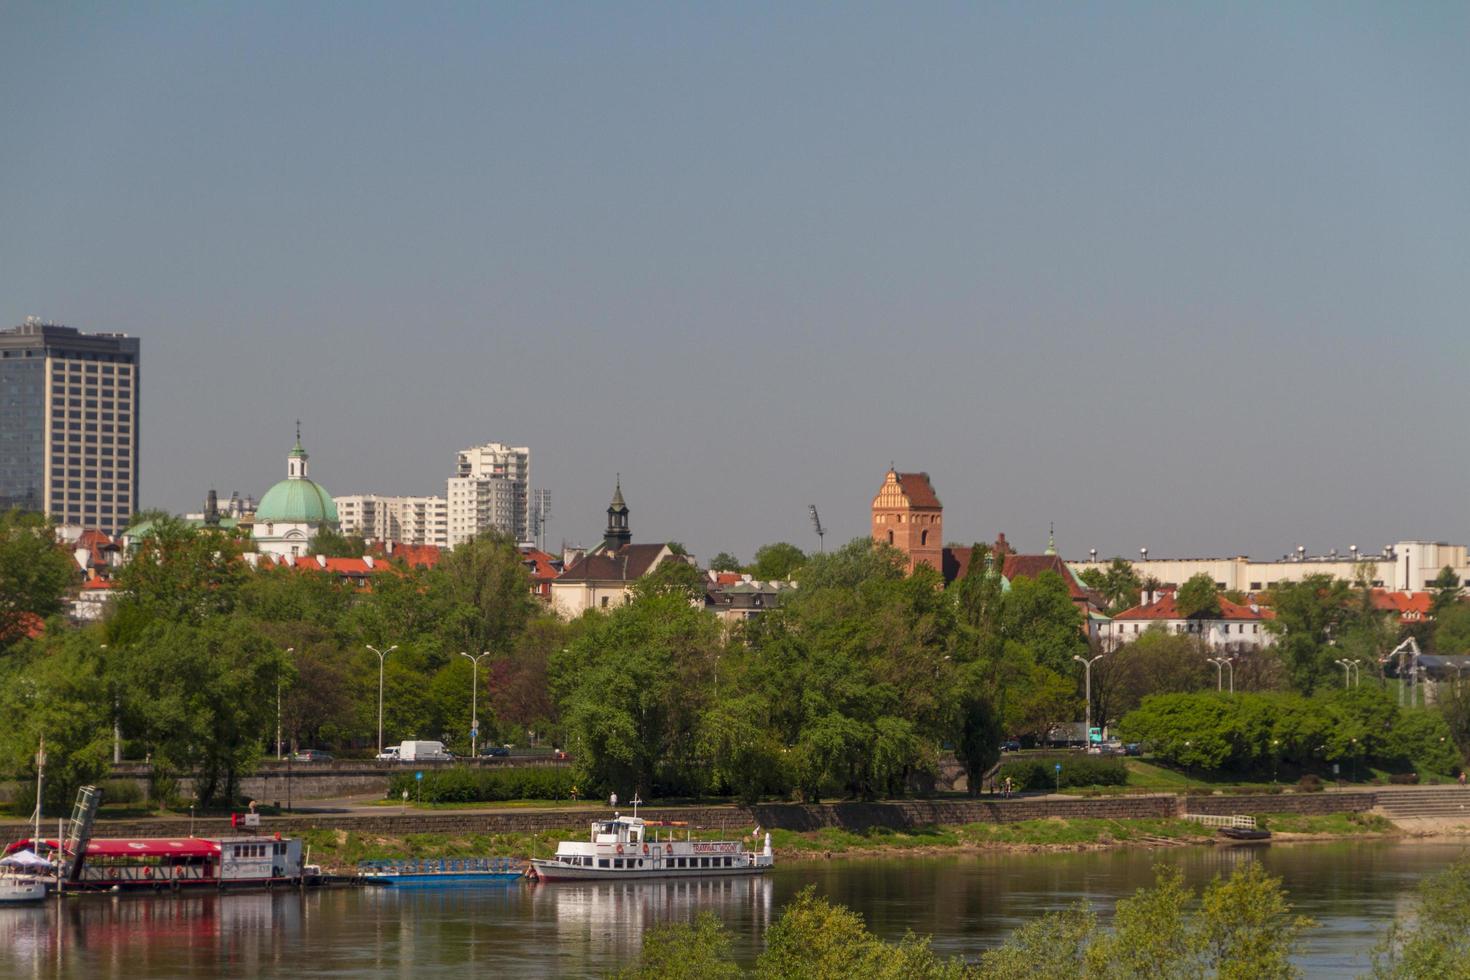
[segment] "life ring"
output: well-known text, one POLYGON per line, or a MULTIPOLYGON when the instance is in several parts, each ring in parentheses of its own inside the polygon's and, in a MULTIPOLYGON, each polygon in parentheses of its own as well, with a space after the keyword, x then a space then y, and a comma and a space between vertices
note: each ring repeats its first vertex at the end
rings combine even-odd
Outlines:
POLYGON ((642 846, 642 855, 647 856, 650 852, 649 845, 645 842, 642 846))
POLYGON ((152 878, 153 874, 153 870, 151 866, 145 866, 143 869, 143 874, 144 878, 152 878))
POLYGON ((672 843, 666 843, 665 848, 665 854, 668 856, 672 856, 673 852, 672 843))
POLYGON ((618 843, 616 849, 616 853, 621 856, 624 852, 624 844, 618 843))
POLYGON ((115 866, 108 869, 108 876, 110 880, 117 880, 119 877, 119 869, 115 866))

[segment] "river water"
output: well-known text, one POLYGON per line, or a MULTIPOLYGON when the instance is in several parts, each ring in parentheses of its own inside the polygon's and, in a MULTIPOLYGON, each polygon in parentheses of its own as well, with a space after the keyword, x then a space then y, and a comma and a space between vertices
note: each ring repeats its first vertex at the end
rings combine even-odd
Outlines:
POLYGON ((931 936, 937 951, 969 957, 1003 941, 1016 926, 1039 914, 1086 900, 1106 919, 1117 899, 1151 883, 1155 862, 1177 864, 1195 888, 1244 861, 1259 860, 1283 880, 1297 909, 1322 923, 1307 938, 1299 961, 1310 976, 1339 977, 1360 974, 1393 915, 1409 907, 1419 879, 1455 861, 1467 848, 1453 843, 1338 842, 1264 847, 1211 847, 1056 854, 1004 854, 785 863, 771 875, 756 879, 615 885, 519 884, 465 891, 413 892, 367 889, 161 897, 84 897, 42 907, 0 909, 0 977, 71 977, 104 978, 254 976, 403 978, 465 976, 467 971, 505 977, 602 976, 628 963, 637 953, 641 931, 659 922, 689 918, 699 908, 715 911, 736 935, 736 952, 745 965, 752 963, 785 903, 808 882, 821 894, 861 912, 874 932, 893 940, 908 930, 931 936))

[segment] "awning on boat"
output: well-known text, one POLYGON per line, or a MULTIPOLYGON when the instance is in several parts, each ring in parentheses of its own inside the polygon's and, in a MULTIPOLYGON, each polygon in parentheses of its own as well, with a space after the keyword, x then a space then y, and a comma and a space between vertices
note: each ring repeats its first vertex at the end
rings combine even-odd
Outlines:
MULTIPOLYGON (((201 857, 218 855, 221 851, 219 843, 207 839, 189 838, 140 838, 136 839, 95 839, 89 842, 86 852, 87 857, 121 857, 126 856, 149 857, 169 856, 190 857, 201 857)), ((12 844, 7 850, 14 853, 31 846, 32 842, 27 839, 12 844)), ((52 839, 38 842, 49 849, 56 849, 56 841, 52 839)))
POLYGON ((52 870, 54 867, 50 861, 40 856, 31 850, 22 848, 0 860, 0 865, 19 868, 52 870))

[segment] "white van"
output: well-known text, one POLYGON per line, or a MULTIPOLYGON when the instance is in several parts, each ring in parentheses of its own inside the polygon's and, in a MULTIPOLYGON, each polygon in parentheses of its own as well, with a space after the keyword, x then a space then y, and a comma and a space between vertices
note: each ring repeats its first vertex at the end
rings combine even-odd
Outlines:
POLYGON ((398 758, 405 762, 432 761, 451 761, 454 757, 446 751, 443 743, 438 741, 403 741, 398 748, 398 758))

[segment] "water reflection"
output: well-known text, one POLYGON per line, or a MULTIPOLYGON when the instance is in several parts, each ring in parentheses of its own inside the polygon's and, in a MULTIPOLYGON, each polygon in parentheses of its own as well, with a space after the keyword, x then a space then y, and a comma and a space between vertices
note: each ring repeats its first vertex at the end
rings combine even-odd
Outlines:
POLYGON ((734 934, 735 953, 747 967, 758 956, 781 909, 805 885, 862 913, 875 933, 894 940, 908 930, 932 936, 937 951, 972 958, 1036 915, 1087 900, 1106 921, 1117 899, 1151 883, 1156 862, 1175 864, 1196 890, 1245 861, 1260 860, 1283 880, 1297 909, 1323 923, 1307 937, 1300 963, 1314 976, 1356 975, 1367 969, 1367 954, 1394 915, 1406 909, 1420 880, 1462 856, 1459 844, 1340 843, 1262 848, 1191 848, 1040 855, 1010 854, 839 862, 786 862, 768 877, 706 881, 590 882, 464 890, 397 892, 389 889, 75 898, 41 907, 0 909, 0 976, 134 979, 141 976, 213 977, 224 974, 305 978, 461 976, 468 970, 502 977, 605 976, 636 956, 643 934, 656 923, 691 919, 698 910, 713 910, 734 934))

